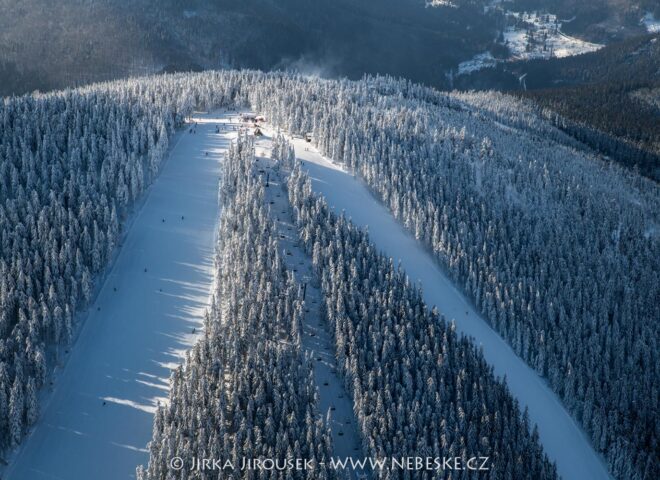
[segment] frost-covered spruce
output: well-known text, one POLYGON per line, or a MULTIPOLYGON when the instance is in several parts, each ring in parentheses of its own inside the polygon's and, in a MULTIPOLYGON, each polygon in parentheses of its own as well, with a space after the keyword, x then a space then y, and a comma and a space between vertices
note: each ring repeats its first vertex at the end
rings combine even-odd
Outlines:
POLYGON ((291 80, 264 93, 258 88, 250 93, 250 100, 278 124, 294 133, 310 132, 321 151, 357 173, 409 231, 434 252, 440 262, 512 348, 548 382, 589 435, 595 448, 605 454, 610 471, 620 479, 653 479, 660 476, 659 442, 660 420, 660 362, 658 356, 660 305, 660 234, 660 190, 657 184, 602 161, 546 122, 530 105, 496 93, 444 94, 383 77, 355 83, 291 80))
POLYGON ((123 217, 157 169, 172 128, 196 107, 253 106, 281 128, 292 133, 311 132, 322 152, 357 172, 408 229, 435 252, 439 260, 516 352, 545 377, 609 462, 610 471, 619 479, 653 479, 660 476, 659 443, 660 405, 657 319, 660 315, 659 190, 657 184, 600 161, 547 122, 528 104, 494 93, 446 94, 392 78, 367 78, 360 82, 318 80, 278 73, 224 71, 173 75, 117 82, 41 96, 6 99, 0 103, 0 449, 19 443, 36 411, 28 393, 29 380, 39 389, 53 360, 50 346, 69 340, 73 314, 93 292, 93 281, 111 255, 123 217))
MULTIPOLYGON (((285 268, 277 250, 276 232, 264 204, 264 188, 261 180, 254 176, 251 165, 255 151, 248 140, 242 140, 226 156, 222 190, 223 209, 216 262, 216 285, 213 306, 206 319, 204 335, 187 356, 185 364, 174 372, 170 381, 169 404, 158 409, 154 423, 153 438, 149 446, 150 460, 146 471, 138 470, 139 478, 150 480, 180 478, 209 478, 210 472, 190 471, 192 458, 215 458, 229 468, 228 460, 236 468, 233 478, 305 479, 334 478, 334 472, 317 465, 329 459, 331 451, 331 437, 317 410, 317 393, 309 363, 302 356, 299 331, 303 305, 298 284, 285 268), (313 470, 290 469, 258 472, 239 471, 243 459, 261 458, 268 459, 308 459, 316 464, 313 470), (185 458, 183 470, 175 471, 168 467, 173 457, 185 458)), ((228 477, 233 471, 213 472, 214 478, 228 477)))
POLYGON ((74 315, 77 307, 87 302, 93 293, 93 277, 101 272, 111 257, 118 239, 121 219, 157 173, 177 119, 162 100, 150 101, 132 93, 126 84, 108 87, 8 99, 0 102, 0 452, 16 446, 38 417, 37 391, 44 383, 50 367, 56 361, 57 349, 50 347, 69 344, 74 331, 74 315))
MULTIPOLYGON (((294 208, 302 243, 312 257, 316 277, 320 280, 325 300, 323 311, 334 334, 337 362, 353 401, 367 453, 374 457, 461 457, 464 463, 470 457, 489 457, 489 471, 479 473, 493 479, 557 479, 555 468, 543 453, 536 430, 531 431, 526 412, 522 414, 503 383, 498 382, 475 345, 455 333, 453 325, 448 325, 435 310, 429 312, 421 297, 421 292, 409 283, 405 273, 394 266, 392 260, 378 253, 367 234, 345 219, 331 212, 324 200, 313 195, 309 178, 296 167, 288 181, 289 198, 294 208)), ((410 471, 392 471, 381 474, 383 478, 409 478, 410 471)), ((475 471, 442 472, 454 478, 473 478, 475 471)), ((435 478, 440 472, 416 472, 415 478, 435 478)))

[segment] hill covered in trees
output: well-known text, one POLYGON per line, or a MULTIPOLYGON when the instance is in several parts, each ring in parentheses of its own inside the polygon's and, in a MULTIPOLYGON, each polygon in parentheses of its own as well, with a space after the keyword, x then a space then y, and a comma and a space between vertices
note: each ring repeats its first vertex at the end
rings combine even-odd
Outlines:
MULTIPOLYGON (((452 457, 467 458, 476 453, 487 459, 490 478, 557 479, 554 468, 544 457, 538 439, 501 382, 496 381, 477 349, 466 338, 458 338, 450 326, 422 303, 419 291, 411 287, 405 276, 371 245, 366 234, 328 211, 327 204, 311 195, 308 181, 297 169, 290 177, 288 189, 304 245, 314 262, 316 281, 324 287, 324 317, 334 334, 335 356, 356 411, 363 441, 361 450, 373 458, 404 458, 415 452, 434 458, 452 457)), ((157 413, 149 467, 137 472, 140 479, 170 479, 173 472, 167 468, 168 455, 189 458, 193 452, 214 452, 214 458, 230 459, 238 466, 243 458, 303 458, 327 462, 331 449, 324 429, 323 414, 315 408, 308 367, 300 359, 301 337, 299 314, 304 306, 292 272, 282 268, 272 232, 273 215, 263 197, 267 182, 259 173, 250 139, 242 138, 228 156, 223 177, 222 195, 223 211, 217 257, 218 288, 203 338, 196 346, 184 369, 174 374, 169 404, 157 413), (300 415, 286 410, 286 406, 300 406, 300 415)), ((264 478, 343 478, 341 470, 269 472, 264 478)), ((407 478, 409 471, 373 471, 373 478, 407 478)), ((419 478, 433 478, 437 471, 416 472, 419 478)), ((458 469, 458 474, 465 478, 469 469, 458 469)), ((188 471, 174 474, 184 479, 188 471)))
POLYGON ((490 18, 484 17, 480 6, 468 2, 460 8, 425 8, 424 0, 383 0, 376 4, 367 0, 338 0, 331 2, 248 0, 244 1, 166 0, 101 0, 23 1, 1 0, 0 5, 0 95, 21 94, 37 89, 44 91, 111 79, 166 71, 217 68, 297 69, 306 73, 359 78, 366 73, 393 74, 436 86, 444 81, 444 70, 485 49, 495 35, 495 26, 490 18))
POLYGON ((642 101, 636 91, 657 87, 657 46, 642 46, 648 39, 640 19, 645 12, 657 12, 649 0, 600 0, 594 3, 557 0, 522 0, 499 2, 488 0, 456 0, 448 3, 423 0, 351 0, 328 2, 249 0, 243 2, 192 0, 110 0, 16 1, 4 0, 0 2, 0 96, 70 87, 94 82, 155 73, 226 68, 247 68, 292 70, 328 78, 346 77, 357 80, 365 74, 390 74, 442 89, 492 89, 515 91, 526 89, 543 91, 525 94, 555 115, 555 124, 585 143, 649 177, 657 179, 660 162, 657 109, 642 101), (551 12, 561 19, 564 32, 612 46, 594 54, 558 59, 498 63, 496 67, 457 77, 449 75, 459 64, 483 52, 494 52, 496 57, 507 57, 506 48, 500 41, 506 23, 502 10, 551 12))
POLYGON ((609 45, 599 51, 571 57, 508 63, 456 78, 455 87, 466 89, 501 89, 533 101, 539 108, 539 112, 564 131, 597 150, 657 181, 660 177, 660 111, 658 104, 660 81, 660 36, 656 34, 640 36, 609 45))
MULTIPOLYGON (((494 93, 445 94, 414 84, 382 77, 358 81, 327 81, 277 73, 227 71, 154 77, 5 100, 0 107, 0 436, 5 451, 17 444, 37 417, 35 397, 57 355, 57 346, 66 345, 75 326, 74 314, 91 294, 93 280, 109 261, 122 220, 156 173, 172 132, 195 108, 248 105, 267 115, 274 125, 292 133, 311 132, 320 150, 360 176, 400 222, 436 255, 438 260, 518 355, 543 376, 606 459, 615 478, 647 480, 658 477, 658 401, 657 320, 659 291, 658 185, 607 162, 547 122, 530 103, 494 93)), ((193 397, 203 405, 206 386, 194 372, 218 376, 220 364, 193 358, 172 380, 182 399, 169 414, 180 413, 189 427, 197 425, 191 409, 193 397), (188 381, 202 396, 188 393, 188 381)), ((305 367, 299 362, 295 348, 240 347, 241 331, 229 347, 209 333, 216 353, 261 355, 296 372, 296 385, 304 390, 305 367)), ((316 262, 330 298, 358 298, 361 292, 348 285, 337 293, 328 267, 336 253, 320 251, 316 262)), ((345 310, 331 303, 325 310, 348 334, 366 321, 357 304, 345 310)), ((476 380, 488 378, 488 371, 468 344, 447 342, 464 353, 457 358, 476 380)), ((304 413, 312 398, 289 408, 295 424, 321 439, 324 427, 309 424, 304 413)), ((413 313, 400 310, 394 316, 418 318, 430 327, 439 320, 422 315, 414 289, 396 296, 410 304, 413 313)), ((463 410, 473 419, 480 408, 508 404, 510 427, 519 429, 514 407, 502 392, 498 402, 463 410)), ((376 378, 391 381, 393 373, 384 369, 365 386, 356 381, 353 388, 377 400, 376 378)), ((389 441, 398 419, 383 419, 377 427, 389 441)), ((174 437, 184 444, 203 446, 208 438, 193 440, 185 431, 174 437)), ((258 375, 251 386, 234 383, 232 388, 245 395, 266 378, 258 375)), ((295 299, 256 298, 265 305, 295 305, 295 299)), ((403 336, 423 350, 419 332, 399 330, 403 336)), ((361 235, 340 222, 334 227, 359 240, 361 235)), ((336 246, 354 257, 353 248, 342 236, 336 246)), ((177 420, 163 411, 158 431, 177 420)), ((246 206, 244 212, 257 225, 258 210, 246 206)), ((291 379, 267 377, 284 390, 291 379)), ((410 386, 425 402, 420 384, 413 377, 410 386)), ((254 332, 262 333, 259 313, 254 313, 254 332)), ((275 375, 257 361, 254 371, 275 375)), ((537 471, 550 472, 538 455, 537 471)), ((366 239, 356 246, 367 259, 366 239)), ((255 239, 267 243, 267 226, 255 239)), ((284 295, 291 288, 286 280, 279 280, 284 295)), ((346 335, 347 344, 367 337, 346 335)), ((234 411, 251 412, 241 401, 234 411)), ((383 410, 397 403, 384 398, 383 410)), ((518 438, 534 452, 534 442, 518 438)), ((256 288, 251 279, 237 279, 256 288)), ((386 322, 375 328, 386 333, 386 322)))

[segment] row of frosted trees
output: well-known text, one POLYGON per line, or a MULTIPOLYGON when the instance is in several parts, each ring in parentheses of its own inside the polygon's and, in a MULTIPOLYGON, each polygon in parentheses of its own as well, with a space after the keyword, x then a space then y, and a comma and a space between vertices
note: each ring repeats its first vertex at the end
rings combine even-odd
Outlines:
POLYGON ((197 107, 253 106, 283 129, 295 133, 311 132, 321 151, 356 171, 408 229, 428 247, 515 351, 546 379, 607 458, 610 469, 618 478, 647 479, 659 476, 658 434, 660 430, 656 320, 660 317, 658 185, 593 158, 519 102, 495 93, 449 95, 389 78, 370 78, 359 82, 318 80, 276 73, 226 71, 164 76, 106 84, 42 96, 7 99, 0 103, 0 440, 3 450, 17 443, 38 414, 34 397, 56 360, 57 345, 66 344, 75 332, 75 311, 93 295, 95 279, 112 257, 123 218, 154 176, 174 127, 197 107))
POLYGON ((94 277, 101 273, 111 258, 119 240, 120 222, 157 172, 176 122, 162 102, 135 96, 120 88, 109 91, 70 91, 47 96, 7 99, 0 103, 0 451, 16 446, 39 415, 36 393, 46 380, 50 367, 56 363, 60 347, 68 345, 74 334, 74 315, 78 306, 90 300, 94 290, 94 277))
POLYGON ((175 130, 202 100, 209 106, 231 105, 248 83, 257 81, 259 74, 228 73, 196 76, 181 75, 110 83, 49 94, 9 98, 0 100, 0 454, 16 447, 39 416, 38 392, 48 380, 49 373, 77 333, 78 311, 87 305, 95 294, 95 281, 103 274, 121 240, 121 226, 133 206, 156 176, 175 130))
POLYGON ((659 448, 660 404, 657 320, 660 316, 660 246, 658 240, 660 193, 657 184, 602 161, 538 117, 527 105, 500 94, 484 93, 445 95, 384 77, 356 83, 289 80, 298 84, 251 92, 251 102, 283 128, 295 133, 310 132, 321 151, 359 175, 408 230, 434 254, 445 269, 516 352, 543 376, 589 435, 596 449, 604 453, 614 476, 627 479, 651 479, 660 476, 659 448))
MULTIPOLYGON (((393 264, 392 260, 380 254, 364 232, 345 219, 332 213, 324 200, 313 195, 309 178, 296 167, 288 180, 289 199, 293 206, 302 244, 312 258, 315 277, 320 284, 324 295, 323 313, 333 333, 339 370, 352 397, 366 451, 373 457, 404 457, 412 455, 468 458, 472 456, 489 456, 489 472, 479 472, 486 478, 544 479, 556 477, 555 467, 544 457, 535 428, 531 433, 526 411, 523 416, 504 384, 497 380, 478 349, 467 339, 456 334, 453 325, 447 324, 436 309, 429 310, 424 303, 419 289, 410 284, 404 272, 393 264)), ((475 472, 451 472, 451 478, 472 478, 475 472)), ((405 478, 411 472, 400 472, 388 478, 405 478)), ((430 471, 415 478, 435 478, 430 471)))
POLYGON ((223 210, 216 254, 216 284, 212 306, 206 318, 203 336, 195 345, 184 363, 171 375, 169 402, 156 412, 148 467, 138 469, 138 478, 149 479, 235 478, 334 479, 335 472, 320 464, 327 461, 331 453, 331 437, 317 407, 317 391, 313 382, 311 365, 301 352, 300 326, 303 304, 299 285, 285 268, 278 252, 275 227, 265 206, 263 181, 252 172, 254 153, 250 140, 243 140, 233 147, 226 156, 221 191, 223 210), (310 460, 315 468, 307 470, 240 471, 243 459, 259 458, 283 460, 287 458, 310 460), (193 458, 221 459, 222 471, 199 471, 190 463, 193 458), (170 460, 176 457, 184 459, 184 468, 178 471, 170 469, 170 460))
MULTIPOLYGON (((419 290, 409 284, 404 273, 376 251, 366 234, 330 212, 324 201, 313 196, 308 179, 295 169, 288 182, 289 199, 293 203, 302 243, 313 259, 315 280, 321 284, 325 301, 322 309, 334 334, 337 364, 352 397, 359 424, 364 453, 373 457, 460 457, 464 466, 469 457, 484 457, 472 465, 484 465, 488 470, 421 471, 389 470, 372 472, 373 478, 456 478, 531 479, 556 478, 555 468, 544 455, 537 436, 503 384, 496 380, 478 349, 423 303, 419 290)), ((225 163, 221 198, 223 206, 217 256, 217 286, 203 337, 195 346, 185 362, 171 377, 169 402, 156 413, 148 468, 138 470, 139 479, 204 478, 201 472, 174 471, 168 466, 171 458, 219 458, 239 465, 243 457, 326 459, 333 447, 319 410, 309 364, 301 360, 300 320, 303 306, 292 272, 286 270, 278 255, 276 231, 264 199, 264 186, 256 171, 251 140, 246 137, 230 150, 225 163)), ((262 472, 253 478, 326 478, 344 472, 320 469, 313 471, 262 472)), ((272 154, 286 166, 292 165, 291 148, 279 137, 272 154)), ((251 478, 248 472, 234 472, 238 478, 251 478)))

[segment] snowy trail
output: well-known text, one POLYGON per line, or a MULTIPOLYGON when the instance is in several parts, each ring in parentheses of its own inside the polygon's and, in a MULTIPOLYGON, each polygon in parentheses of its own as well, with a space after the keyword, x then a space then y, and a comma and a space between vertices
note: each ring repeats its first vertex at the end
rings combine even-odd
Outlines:
MULTIPOLYGON (((269 186, 266 190, 266 199, 269 203, 272 217, 277 220, 278 242, 286 267, 294 272, 298 282, 306 284, 305 311, 302 336, 303 350, 306 355, 313 359, 313 370, 314 380, 319 392, 319 411, 324 417, 330 412, 333 444, 333 456, 341 458, 361 456, 361 444, 351 397, 347 392, 336 368, 334 343, 327 322, 321 322, 320 309, 323 298, 320 288, 314 286, 311 281, 313 275, 311 258, 299 244, 298 233, 293 222, 293 211, 283 188, 280 175, 272 169, 273 163, 270 159, 270 139, 264 138, 256 143, 257 156, 269 181, 269 186)), ((355 472, 346 471, 351 478, 355 478, 355 472)))
POLYGON ((357 225, 368 227, 371 240, 387 255, 399 260, 413 282, 419 282, 423 289, 423 296, 429 306, 436 305, 448 320, 454 319, 459 331, 474 338, 477 343, 482 346, 485 358, 494 368, 496 375, 507 377, 507 383, 513 396, 518 399, 522 407, 528 407, 531 421, 538 425, 541 442, 549 458, 557 464, 558 472, 564 480, 606 479, 610 477, 603 460, 593 449, 588 438, 565 409, 560 400, 537 373, 529 367, 487 323, 472 306, 462 293, 457 290, 432 257, 393 217, 387 208, 374 198, 365 185, 337 165, 321 156, 316 149, 301 139, 293 139, 297 158, 305 163, 303 167, 310 175, 314 191, 324 196, 331 207, 338 212, 344 211, 357 225))
POLYGON ((121 249, 94 302, 90 307, 85 322, 63 370, 59 372, 40 419, 2 477, 14 480, 80 480, 84 479, 111 480, 134 478, 137 465, 148 462, 147 442, 151 439, 153 414, 158 403, 167 398, 170 369, 178 365, 196 337, 193 331, 202 325, 203 313, 208 304, 213 278, 214 240, 218 215, 218 182, 221 158, 236 132, 227 128, 215 133, 215 123, 229 123, 230 114, 220 113, 215 116, 206 114, 195 119, 199 124, 195 133, 181 132, 159 176, 149 190, 142 206, 128 226, 121 249))

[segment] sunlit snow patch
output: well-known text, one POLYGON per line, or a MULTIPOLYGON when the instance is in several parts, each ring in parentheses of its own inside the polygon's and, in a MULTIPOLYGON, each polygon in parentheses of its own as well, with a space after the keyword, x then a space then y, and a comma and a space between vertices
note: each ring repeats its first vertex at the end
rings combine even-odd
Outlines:
POLYGON ((567 35, 560 31, 562 24, 555 14, 547 14, 509 12, 508 17, 515 19, 519 19, 523 24, 507 27, 504 33, 505 44, 509 47, 512 57, 522 59, 550 58, 554 57, 561 58, 595 51, 603 47, 603 45, 588 42, 567 35))
POLYGON ((437 7, 442 6, 456 8, 458 7, 454 3, 449 0, 426 0, 426 7, 437 7))
MULTIPOLYGON (((604 45, 587 42, 567 35, 561 31, 562 21, 552 14, 524 13, 507 11, 506 16, 511 25, 502 32, 504 43, 508 48, 510 53, 508 60, 520 60, 560 58, 596 51, 604 45)), ((494 67, 500 60, 494 58, 489 51, 475 55, 472 59, 459 63, 458 74, 468 74, 481 69, 494 67)), ((493 2, 488 8, 501 8, 498 3, 493 2)))
POLYGON ((494 67, 496 65, 497 61, 490 52, 484 52, 476 55, 471 59, 460 63, 458 67, 458 74, 466 74, 486 68, 494 67))
POLYGON ((660 33, 660 19, 656 19, 653 14, 654 13, 649 12, 642 18, 641 22, 646 28, 649 33, 660 33))

